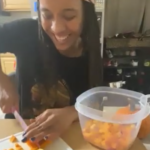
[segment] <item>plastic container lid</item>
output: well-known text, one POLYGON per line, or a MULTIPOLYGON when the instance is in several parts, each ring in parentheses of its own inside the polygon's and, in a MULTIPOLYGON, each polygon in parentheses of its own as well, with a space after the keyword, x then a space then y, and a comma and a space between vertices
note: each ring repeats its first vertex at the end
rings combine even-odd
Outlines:
POLYGON ((80 95, 77 99, 77 101, 75 105, 76 110, 81 114, 89 118, 90 118, 104 122, 116 123, 123 124, 137 123, 144 119, 150 113, 150 109, 147 101, 150 96, 148 95, 144 95, 140 93, 132 91, 121 89, 112 88, 106 87, 98 87, 89 90, 80 95), (94 94, 98 94, 96 93, 100 94, 109 93, 117 95, 123 95, 121 96, 131 97, 138 100, 140 104, 141 108, 140 110, 133 114, 125 115, 117 115, 116 119, 114 116, 114 114, 106 113, 100 110, 98 110, 91 108, 90 107, 83 104, 82 102, 86 101, 87 98, 94 95, 94 94))

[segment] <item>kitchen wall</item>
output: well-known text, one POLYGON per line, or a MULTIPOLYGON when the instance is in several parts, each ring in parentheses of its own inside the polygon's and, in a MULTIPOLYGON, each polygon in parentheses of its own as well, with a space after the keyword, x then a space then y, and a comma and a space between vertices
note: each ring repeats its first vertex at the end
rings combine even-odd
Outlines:
POLYGON ((31 17, 31 16, 30 12, 13 12, 12 11, 11 16, 0 16, 0 24, 1 24, 15 20, 23 18, 27 18, 31 17))
POLYGON ((148 31, 146 30, 150 30, 150 0, 147 0, 145 12, 145 16, 143 26, 143 32, 148 31))
POLYGON ((116 34, 117 33, 136 32, 139 32, 140 29, 142 24, 144 14, 146 10, 146 6, 148 6, 148 2, 149 3, 149 7, 147 7, 147 20, 144 25, 145 25, 145 30, 147 29, 149 25, 148 22, 150 22, 148 18, 149 18, 150 12, 150 0, 106 0, 105 7, 105 27, 104 25, 105 31, 105 37, 112 36, 116 34))

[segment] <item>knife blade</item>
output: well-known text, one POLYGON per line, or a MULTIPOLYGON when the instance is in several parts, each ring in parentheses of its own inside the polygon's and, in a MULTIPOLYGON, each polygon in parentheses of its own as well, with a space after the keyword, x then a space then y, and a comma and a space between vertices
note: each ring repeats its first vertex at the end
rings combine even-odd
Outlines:
MULTIPOLYGON (((28 126, 27 125, 23 119, 20 115, 17 110, 13 110, 15 111, 13 113, 16 119, 19 123, 24 131, 26 130, 28 126)), ((40 147, 39 143, 35 142, 34 142, 37 146, 39 149, 40 147)))
POLYGON ((28 126, 27 125, 23 119, 17 111, 15 109, 14 114, 14 115, 16 119, 20 124, 23 130, 25 131, 26 130, 28 126))

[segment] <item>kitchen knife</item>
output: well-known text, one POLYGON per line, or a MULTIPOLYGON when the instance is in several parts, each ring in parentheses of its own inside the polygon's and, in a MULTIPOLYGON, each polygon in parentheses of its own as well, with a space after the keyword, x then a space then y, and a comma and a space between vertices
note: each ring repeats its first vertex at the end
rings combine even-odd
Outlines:
MULTIPOLYGON (((20 124, 23 130, 25 131, 26 130, 28 126, 27 125, 23 119, 20 115, 17 110, 13 110, 15 111, 13 113, 16 119, 20 124)), ((36 144, 39 149, 40 147, 40 146, 36 141, 35 144, 36 144)))
POLYGON ((27 125, 18 112, 15 110, 14 113, 14 115, 16 119, 20 124, 23 130, 25 131, 26 130, 28 126, 27 125))

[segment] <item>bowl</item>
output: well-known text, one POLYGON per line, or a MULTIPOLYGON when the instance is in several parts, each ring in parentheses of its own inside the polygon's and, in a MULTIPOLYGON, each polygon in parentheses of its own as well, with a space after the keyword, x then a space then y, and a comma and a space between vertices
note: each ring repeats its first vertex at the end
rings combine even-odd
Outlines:
POLYGON ((140 128, 142 120, 149 115, 149 106, 147 100, 148 100, 148 96, 142 94, 137 92, 127 90, 105 87, 98 87, 89 90, 85 92, 78 97, 76 102, 75 107, 78 112, 81 127, 83 136, 85 139, 87 141, 93 145, 99 148, 106 150, 127 150, 132 144, 136 138, 140 128), (132 114, 117 114, 116 112, 121 108, 133 106, 134 104, 136 110, 137 107, 138 109, 139 110, 132 114))

